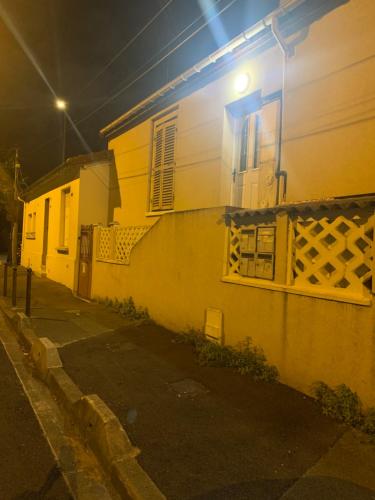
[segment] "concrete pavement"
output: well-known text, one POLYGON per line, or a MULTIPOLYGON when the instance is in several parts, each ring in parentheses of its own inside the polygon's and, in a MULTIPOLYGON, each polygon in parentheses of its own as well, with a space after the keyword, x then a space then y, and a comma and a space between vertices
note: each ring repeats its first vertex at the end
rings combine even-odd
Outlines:
POLYGON ((47 336, 60 347, 60 353, 66 371, 85 393, 97 393, 117 415, 135 445, 142 450, 138 461, 169 499, 265 499, 329 499, 333 498, 367 500, 375 497, 375 447, 367 438, 323 416, 314 400, 281 384, 267 384, 257 383, 230 370, 198 366, 190 346, 178 343, 176 335, 156 325, 135 325, 110 308, 77 299, 64 287, 45 279, 33 278, 33 326, 38 336, 47 336))

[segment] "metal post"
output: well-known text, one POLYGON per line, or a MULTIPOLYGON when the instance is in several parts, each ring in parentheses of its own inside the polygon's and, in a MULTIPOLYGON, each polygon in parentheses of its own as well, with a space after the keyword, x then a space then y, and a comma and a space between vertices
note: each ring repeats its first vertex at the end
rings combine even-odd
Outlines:
POLYGON ((12 270, 12 307, 16 307, 17 303, 17 266, 14 266, 12 270))
POLYGON ((6 261, 3 266, 3 270, 4 274, 3 279, 3 296, 6 297, 7 295, 7 290, 8 272, 8 264, 6 261))
POLYGON ((17 268, 15 265, 12 270, 12 306, 15 307, 16 307, 16 303, 17 285, 17 268))
POLYGON ((26 316, 30 317, 31 313, 31 287, 32 269, 27 267, 26 291, 26 295, 25 312, 26 316))

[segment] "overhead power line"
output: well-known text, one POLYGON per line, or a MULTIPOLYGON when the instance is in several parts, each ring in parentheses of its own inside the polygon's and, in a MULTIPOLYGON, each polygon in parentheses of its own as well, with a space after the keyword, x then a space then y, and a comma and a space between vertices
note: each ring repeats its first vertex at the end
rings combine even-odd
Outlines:
POLYGON ((158 50, 144 63, 139 67, 136 70, 130 77, 128 77, 117 85, 117 87, 120 87, 131 80, 132 78, 150 64, 158 56, 179 39, 184 33, 190 29, 199 21, 206 16, 206 14, 219 4, 223 0, 216 0, 212 6, 204 11, 197 17, 187 26, 170 40, 162 47, 158 50))
POLYGON ((130 82, 107 99, 100 105, 81 119, 77 121, 77 125, 82 123, 88 119, 102 109, 141 79, 158 66, 166 59, 180 48, 187 42, 199 33, 203 29, 214 19, 221 15, 235 3, 239 0, 231 0, 228 4, 219 11, 209 18, 199 27, 195 30, 183 40, 139 75, 130 82))
MULTIPOLYGON (((211 11, 216 6, 224 0, 217 0, 210 8, 205 10, 181 31, 170 40, 142 65, 128 78, 124 81, 128 82, 133 76, 141 71, 151 63, 158 55, 162 53, 195 25, 211 11)), ((43 149, 54 141, 58 140, 59 136, 53 138, 48 140, 44 143, 28 151, 28 155, 34 153, 43 149)), ((233 4, 233 0, 231 3, 224 7, 222 11, 216 13, 216 15, 220 15, 225 10, 233 4)), ((87 115, 83 118, 77 122, 77 125, 88 119, 91 115, 87 115)), ((206 23, 199 28, 199 31, 205 27, 210 22, 211 18, 206 23)), ((149 71, 145 70, 142 74, 139 79, 143 77, 149 71)), ((171 53, 181 46, 181 44, 179 44, 176 49, 172 49, 171 53)), ((135 83, 135 79, 131 83, 131 85, 135 83)), ((198 32, 197 29, 194 33, 198 32)), ((191 37, 189 34, 189 40, 191 37)), ((187 41, 187 38, 183 42, 187 41)), ((89 82, 87 85, 91 84, 89 82)))
POLYGON ((149 21, 128 41, 108 62, 84 87, 80 90, 79 95, 81 94, 88 88, 99 78, 104 74, 107 70, 125 51, 131 47, 136 40, 146 31, 174 0, 168 0, 149 21))

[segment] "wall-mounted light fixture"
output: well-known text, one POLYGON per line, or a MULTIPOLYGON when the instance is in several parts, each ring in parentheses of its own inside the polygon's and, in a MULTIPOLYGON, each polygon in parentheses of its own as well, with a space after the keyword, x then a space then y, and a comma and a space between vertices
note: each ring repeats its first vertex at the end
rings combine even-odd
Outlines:
POLYGON ((250 82, 250 77, 248 73, 241 73, 236 76, 234 83, 234 87, 237 93, 243 93, 248 89, 250 82))

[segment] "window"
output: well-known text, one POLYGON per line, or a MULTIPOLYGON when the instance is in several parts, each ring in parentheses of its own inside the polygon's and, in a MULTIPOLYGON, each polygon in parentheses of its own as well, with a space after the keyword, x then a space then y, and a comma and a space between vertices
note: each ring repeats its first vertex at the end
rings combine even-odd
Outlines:
POLYGON ((260 151, 261 143, 261 132, 262 128, 261 119, 261 112, 255 112, 243 118, 240 136, 240 149, 239 168, 239 172, 243 172, 249 169, 255 169, 259 168, 260 151))
POLYGON ((234 173, 233 177, 235 184, 233 191, 233 202, 235 206, 253 209, 272 206, 276 203, 276 189, 277 183, 275 175, 278 167, 279 157, 280 129, 280 98, 276 95, 258 102, 256 107, 244 110, 244 114, 235 117, 235 142, 234 173))
POLYGON ((70 203, 71 193, 70 188, 62 190, 61 197, 61 205, 60 228, 60 247, 65 248, 63 249, 68 249, 69 245, 69 237, 70 215, 70 203))
POLYGON ((247 116, 242 123, 241 133, 240 156, 240 158, 239 171, 242 172, 247 170, 248 153, 248 139, 249 123, 249 119, 247 116))
POLYGON ((253 277, 273 280, 274 276, 275 239, 275 226, 253 226, 245 229, 241 229, 240 238, 240 275, 247 277, 253 277))
POLYGON ((175 158, 176 132, 177 132, 176 121, 176 116, 171 116, 155 123, 153 137, 153 146, 150 193, 150 210, 153 211, 172 209, 174 200, 174 180, 175 158))
POLYGON ((29 213, 27 219, 27 225, 26 238, 29 239, 35 239, 36 235, 36 212, 32 212, 34 213, 29 213))

